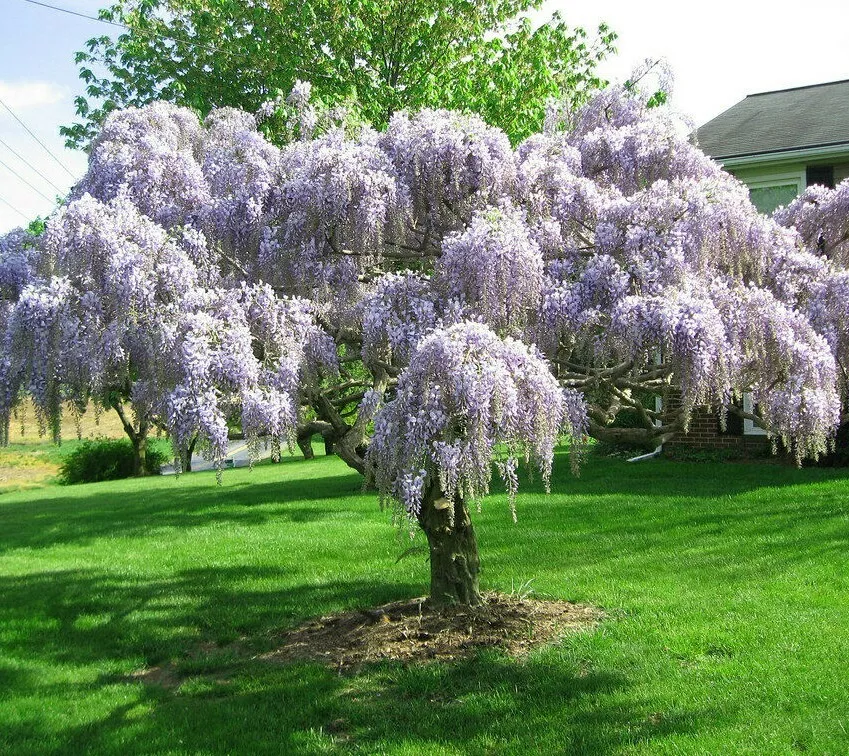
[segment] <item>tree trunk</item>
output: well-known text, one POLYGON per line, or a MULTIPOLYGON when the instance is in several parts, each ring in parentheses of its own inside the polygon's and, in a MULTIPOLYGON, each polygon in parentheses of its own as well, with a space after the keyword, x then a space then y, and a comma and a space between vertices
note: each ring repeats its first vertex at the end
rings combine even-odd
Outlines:
POLYGON ((458 604, 470 606, 479 605, 482 601, 479 585, 480 561, 475 533, 465 501, 456 494, 452 502, 445 498, 438 484, 432 484, 426 493, 418 520, 427 537, 429 545, 431 576, 430 599, 435 604, 458 604), (453 511, 453 525, 451 516, 453 511))
POLYGON ((323 438, 325 451, 325 456, 333 456, 335 453, 335 440, 331 432, 323 434, 323 438))
POLYGON ((301 451, 305 460, 310 460, 314 458, 314 453, 312 447, 312 436, 302 436, 299 434, 297 438, 297 444, 301 451))
POLYGON ((197 434, 195 434, 187 447, 179 449, 182 473, 188 473, 192 471, 192 460, 193 454, 198 438, 197 434))
MULTIPOLYGON (((318 417, 325 421, 331 431, 332 451, 349 466, 365 476, 365 456, 368 445, 368 425, 373 419, 374 412, 365 413, 359 412, 353 424, 349 425, 326 393, 319 391, 313 393, 310 399, 318 417)), ((372 389, 382 396, 389 384, 389 377, 385 372, 381 371, 375 374, 372 389)), ((327 436, 323 433, 326 443, 325 448, 328 452, 327 436)))
POLYGON ((148 471, 146 465, 146 456, 148 436, 148 429, 146 423, 142 423, 138 431, 136 431, 131 439, 134 453, 133 472, 133 477, 143 477, 147 475, 148 471))
POLYGON ((354 469, 362 475, 365 475, 365 455, 367 448, 365 441, 365 434, 358 428, 354 427, 342 436, 336 438, 334 446, 335 454, 339 457, 349 466, 354 469))
POLYGON ((314 459, 314 453, 312 447, 312 439, 315 434, 321 434, 324 438, 326 447, 328 435, 332 435, 334 430, 332 425, 327 422, 319 420, 314 420, 298 428, 296 436, 297 444, 301 451, 305 459, 314 459))
POLYGON ((137 430, 126 414, 120 401, 116 398, 111 401, 111 405, 119 416, 125 432, 131 442, 134 456, 133 463, 133 477, 142 477, 147 475, 146 456, 149 425, 146 419, 140 419, 137 430))

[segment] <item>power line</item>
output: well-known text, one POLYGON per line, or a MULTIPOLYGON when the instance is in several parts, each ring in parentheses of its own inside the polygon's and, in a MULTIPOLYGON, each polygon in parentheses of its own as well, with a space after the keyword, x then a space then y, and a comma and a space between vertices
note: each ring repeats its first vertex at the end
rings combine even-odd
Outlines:
POLYGON ((24 2, 61 12, 71 15, 115 26, 121 28, 130 29, 126 25, 116 22, 110 21, 106 19, 89 15, 69 9, 56 6, 36 0, 24 0, 24 2))
POLYGON ((0 195, 0 201, 11 209, 23 218, 28 222, 32 219, 28 216, 6 200, 0 195))
POLYGON ((53 159, 75 182, 76 178, 74 175, 59 159, 29 128, 11 109, 1 98, 0 103, 12 116, 27 132, 53 159))
POLYGON ((36 187, 7 164, 4 161, 0 160, 0 164, 28 186, 39 195, 48 201, 55 204, 55 200, 49 197, 43 193, 36 187))
POLYGON ((0 143, 7 148, 10 152, 27 165, 30 169, 46 182, 51 185, 54 189, 61 194, 66 191, 59 187, 37 169, 25 158, 21 155, 2 139, 0 137, 0 143))
POLYGON ((153 30, 148 30, 141 28, 134 28, 126 24, 87 14, 36 0, 23 0, 23 2, 97 22, 126 30, 134 34, 139 34, 184 44, 218 55, 230 54, 219 49, 189 40, 160 33, 153 30))

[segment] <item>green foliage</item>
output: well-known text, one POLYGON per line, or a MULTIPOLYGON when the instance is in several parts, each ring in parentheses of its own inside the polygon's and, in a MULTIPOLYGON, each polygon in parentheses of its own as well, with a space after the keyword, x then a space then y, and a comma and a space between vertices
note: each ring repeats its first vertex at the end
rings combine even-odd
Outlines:
POLYGON ((32 236, 36 237, 42 235, 46 228, 46 223, 44 219, 39 216, 30 223, 27 228, 27 232, 32 236))
POLYGON ((582 28, 569 29, 558 13, 536 29, 524 14, 541 6, 542 0, 321 0, 313 2, 218 0, 119 0, 99 13, 102 19, 130 27, 115 39, 108 36, 93 37, 75 57, 86 90, 74 100, 79 121, 61 129, 70 147, 86 146, 109 111, 162 98, 206 113, 215 106, 235 106, 253 112, 278 91, 289 92, 296 80, 311 81, 316 97, 333 103, 352 98, 360 102, 364 119, 380 127, 398 109, 430 106, 474 110, 518 140, 540 128, 548 98, 557 97, 576 105, 602 83, 595 73, 597 64, 613 51, 616 35, 603 23, 592 40, 582 28))
POLYGON ((622 407, 609 427, 622 428, 640 428, 644 427, 643 418, 637 410, 631 407, 622 407))
MULTIPOLYGON (((134 455, 131 443, 126 439, 96 439, 83 441, 63 460, 59 475, 60 482, 67 485, 115 480, 132 477, 134 465, 134 455)), ((170 458, 170 446, 148 442, 145 465, 147 474, 159 474, 160 469, 170 458)))

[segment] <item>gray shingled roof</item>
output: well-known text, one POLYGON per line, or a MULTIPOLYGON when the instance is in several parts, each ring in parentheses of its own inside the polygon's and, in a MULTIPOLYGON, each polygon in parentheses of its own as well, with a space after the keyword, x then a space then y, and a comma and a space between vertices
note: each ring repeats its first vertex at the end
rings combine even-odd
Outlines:
POLYGON ((849 80, 750 95, 698 129, 697 136, 699 146, 709 155, 717 159, 785 151, 803 148, 849 143, 849 80))

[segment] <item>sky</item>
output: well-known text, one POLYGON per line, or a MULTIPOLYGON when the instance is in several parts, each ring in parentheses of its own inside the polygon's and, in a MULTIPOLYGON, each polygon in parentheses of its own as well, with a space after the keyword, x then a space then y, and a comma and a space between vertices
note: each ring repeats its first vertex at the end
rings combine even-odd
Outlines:
MULTIPOLYGON (((618 54, 601 65, 600 73, 614 82, 626 79, 633 68, 647 58, 665 58, 675 75, 675 88, 670 104, 700 126, 749 94, 849 78, 849 3, 813 0, 801 5, 780 0, 717 0, 695 3, 684 0, 546 0, 537 18, 545 18, 558 9, 569 24, 593 30, 604 20, 618 35, 618 54)), ((72 57, 90 37, 111 32, 108 26, 34 5, 23 0, 0 0, 0 97, 58 159, 58 163, 0 105, 0 234, 50 211, 59 189, 64 193, 85 170, 85 155, 65 149, 57 128, 74 120, 73 98, 83 90, 72 57)), ((42 0, 51 4, 93 16, 107 0, 42 0)))

